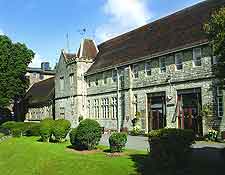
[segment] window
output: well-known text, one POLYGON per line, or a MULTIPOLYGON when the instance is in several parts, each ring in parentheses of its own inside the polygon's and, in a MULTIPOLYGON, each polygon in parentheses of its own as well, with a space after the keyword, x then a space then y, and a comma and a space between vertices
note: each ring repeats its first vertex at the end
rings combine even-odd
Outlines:
POLYGON ((145 74, 146 76, 150 76, 151 74, 151 67, 150 62, 146 62, 145 65, 145 74))
POLYGON ((167 58, 163 57, 161 58, 160 59, 160 71, 161 73, 166 72, 166 59, 167 58))
POLYGON ((183 69, 183 54, 182 53, 179 53, 175 54, 175 60, 176 70, 180 70, 183 69))
POLYGON ((112 81, 115 82, 117 81, 117 72, 118 71, 114 70, 112 72, 112 81))
POLYGON ((91 82, 92 81, 88 80, 88 87, 91 87, 91 82))
POLYGON ((94 116, 95 118, 99 118, 99 101, 100 100, 96 99, 94 101, 94 116))
POLYGON ((61 91, 64 90, 64 77, 60 77, 60 89, 61 91))
POLYGON ((133 64, 133 74, 134 78, 138 78, 139 74, 138 76, 139 71, 139 67, 136 63, 134 66, 133 64))
POLYGON ((40 74, 39 77, 40 80, 43 80, 44 79, 44 75, 42 74, 40 74))
POLYGON ((120 69, 119 73, 120 81, 124 81, 124 69, 120 69))
POLYGON ((34 72, 32 75, 34 79, 35 78, 37 77, 37 73, 34 72))
POLYGON ((73 73, 69 75, 70 87, 72 88, 74 84, 74 74, 73 73))
POLYGON ((104 84, 107 84, 107 77, 106 73, 103 73, 103 78, 104 84))
POLYGON ((109 118, 109 99, 108 98, 104 98, 103 100, 102 98, 102 108, 103 118, 109 118))
POLYGON ((193 51, 193 65, 196 66, 201 66, 201 62, 202 54, 201 48, 194 48, 193 51))
POLYGON ((98 86, 98 81, 99 81, 97 77, 95 80, 95 85, 98 86))
POLYGON ((112 119, 116 119, 117 117, 117 98, 116 97, 112 97, 112 119))
POLYGON ((60 116, 61 118, 65 118, 65 108, 64 107, 60 107, 60 116))
POLYGON ((223 91, 222 87, 217 87, 217 105, 218 117, 223 117, 224 113, 223 98, 223 91))
POLYGON ((88 117, 91 118, 91 104, 89 99, 87 102, 87 107, 88 117))
POLYGON ((212 59, 212 63, 213 65, 217 65, 218 63, 218 57, 217 56, 213 56, 212 59))
POLYGON ((133 98, 133 108, 134 116, 136 116, 137 110, 137 103, 138 105, 137 100, 137 95, 134 95, 133 98))

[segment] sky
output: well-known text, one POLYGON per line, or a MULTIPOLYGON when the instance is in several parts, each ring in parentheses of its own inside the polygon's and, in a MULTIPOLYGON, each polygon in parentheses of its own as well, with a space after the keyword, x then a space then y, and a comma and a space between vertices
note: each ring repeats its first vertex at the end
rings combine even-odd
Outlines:
POLYGON ((83 38, 92 38, 99 44, 109 39, 134 29, 187 7, 202 1, 204 0, 0 0, 0 35, 6 35, 11 38, 15 42, 19 42, 24 43, 35 52, 35 56, 32 62, 29 66, 34 67, 40 67, 41 61, 49 61, 53 68, 59 58, 62 48, 72 53, 76 53, 83 38))

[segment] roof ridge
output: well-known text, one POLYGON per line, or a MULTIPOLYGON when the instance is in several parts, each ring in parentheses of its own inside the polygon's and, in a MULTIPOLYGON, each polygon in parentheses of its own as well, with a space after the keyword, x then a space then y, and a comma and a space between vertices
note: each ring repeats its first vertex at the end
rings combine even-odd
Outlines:
POLYGON ((161 18, 155 20, 151 22, 141 26, 137 28, 132 30, 119 35, 115 37, 103 42, 98 45, 99 47, 102 46, 103 46, 109 42, 111 42, 128 35, 131 34, 132 34, 145 27, 150 26, 150 25, 158 22, 169 18, 170 17, 174 15, 179 15, 177 14, 183 13, 191 9, 196 8, 201 5, 207 3, 209 1, 216 1, 214 0, 205 0, 201 2, 198 2, 198 3, 191 5, 193 6, 186 7, 177 11, 167 15, 161 18))

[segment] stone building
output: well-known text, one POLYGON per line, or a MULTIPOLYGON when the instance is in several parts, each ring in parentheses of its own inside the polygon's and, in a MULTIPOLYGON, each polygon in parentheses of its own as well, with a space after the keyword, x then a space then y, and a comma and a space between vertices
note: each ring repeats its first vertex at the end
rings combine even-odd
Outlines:
POLYGON ((24 101, 26 113, 25 120, 28 121, 39 121, 44 119, 45 118, 49 118, 54 117, 55 112, 54 111, 54 99, 55 91, 54 93, 55 86, 55 82, 54 77, 47 79, 33 84, 31 87, 27 92, 25 97, 23 101, 24 101))
POLYGON ((50 67, 48 62, 42 62, 41 64, 41 68, 32 67, 28 67, 27 70, 27 72, 25 76, 26 76, 29 81, 30 88, 34 83, 36 83, 43 80, 53 77, 54 77, 55 73, 55 70, 51 70, 51 67, 50 67))
POLYGON ((221 87, 218 86, 213 71, 213 67, 216 63, 216 59, 212 54, 207 38, 203 30, 203 26, 208 20, 212 13, 219 8, 225 5, 225 0, 208 0, 180 11, 100 44, 96 46, 93 40, 87 39, 83 40, 77 54, 69 54, 62 51, 58 65, 56 69, 55 86, 55 117, 69 119, 74 127, 78 125, 80 117, 85 118, 91 118, 96 120, 106 129, 119 130, 125 128, 132 129, 134 119, 139 118, 141 130, 148 132, 151 130, 165 127, 184 128, 193 128, 197 134, 202 134, 207 132, 207 127, 204 119, 200 118, 200 111, 205 104, 211 104, 214 108, 213 121, 209 127, 213 127, 225 131, 224 102, 224 93, 221 87))

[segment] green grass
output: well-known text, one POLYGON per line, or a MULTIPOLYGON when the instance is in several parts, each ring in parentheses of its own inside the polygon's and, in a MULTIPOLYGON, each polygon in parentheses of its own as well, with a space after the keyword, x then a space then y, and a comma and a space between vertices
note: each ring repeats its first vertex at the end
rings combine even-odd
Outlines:
MULTIPOLYGON (((102 152, 97 153, 93 154, 81 154, 75 152, 66 147, 70 145, 68 142, 62 144, 46 143, 38 142, 38 137, 24 137, 20 138, 11 138, 5 141, 0 143, 0 168, 1 174, 8 175, 90 175, 99 175, 103 174, 112 175, 118 174, 120 175, 137 174, 137 169, 136 164, 132 156, 135 155, 142 155, 146 157, 147 153, 143 152, 128 150, 130 151, 126 151, 126 155, 118 157, 112 157, 106 156, 106 153, 102 152)), ((106 149, 108 148, 100 146, 101 149, 106 149)))

